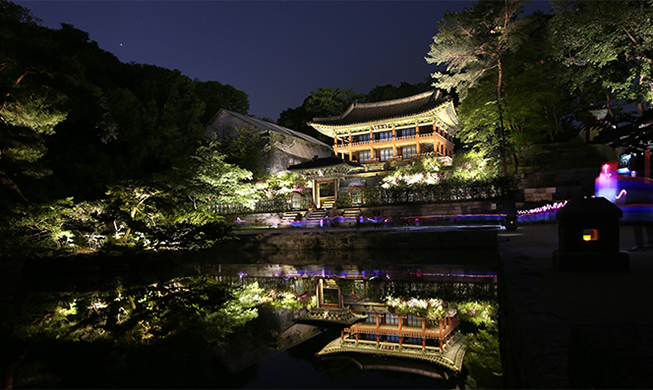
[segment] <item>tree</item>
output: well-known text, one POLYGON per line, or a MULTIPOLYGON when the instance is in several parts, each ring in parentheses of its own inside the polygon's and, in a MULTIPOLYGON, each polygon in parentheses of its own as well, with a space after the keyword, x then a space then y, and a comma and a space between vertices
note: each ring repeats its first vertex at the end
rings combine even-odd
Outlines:
POLYGON ((365 95, 357 93, 350 89, 343 89, 339 87, 332 87, 330 88, 319 88, 311 92, 311 95, 306 98, 301 106, 294 109, 289 108, 280 114, 277 124, 305 133, 325 142, 332 141, 306 124, 314 118, 336 116, 345 112, 354 101, 364 101, 365 95))
POLYGON ((245 115, 248 113, 250 105, 248 99, 248 95, 244 92, 239 90, 228 84, 222 84, 217 81, 208 81, 204 82, 194 79, 195 89, 198 98, 205 103, 205 109, 204 114, 201 118, 201 123, 206 125, 213 116, 222 108, 245 115))
POLYGON ((650 17, 653 13, 653 0, 628 0, 616 2, 565 0, 556 0, 552 2, 555 14, 551 22, 554 40, 559 43, 557 50, 558 58, 567 66, 575 69, 570 78, 573 88, 582 88, 594 83, 601 85, 606 92, 606 103, 610 109, 610 93, 616 97, 637 104, 641 113, 653 103, 653 22, 650 17))
POLYGON ((465 8, 462 13, 445 13, 442 21, 438 24, 439 32, 433 39, 426 61, 437 65, 446 64, 445 72, 433 72, 434 86, 448 91, 455 90, 461 100, 460 118, 463 123, 462 138, 475 139, 479 142, 485 142, 496 148, 502 163, 504 175, 508 174, 507 159, 513 152, 513 143, 510 132, 510 126, 506 125, 506 105, 505 101, 508 63, 510 56, 519 49, 527 37, 524 33, 525 20, 518 18, 526 1, 505 0, 500 2, 482 0, 473 4, 473 8, 465 8))
POLYGON ((9 202, 23 202, 27 200, 15 182, 15 178, 20 175, 43 176, 49 172, 37 164, 46 152, 43 136, 53 134, 55 126, 66 118, 67 112, 65 105, 67 98, 53 83, 54 75, 62 61, 57 61, 57 47, 52 39, 50 31, 39 25, 40 20, 34 17, 28 9, 4 0, 0 2, 0 181, 2 185, 5 200, 9 202))
POLYGON ((219 153, 219 141, 214 138, 208 138, 203 140, 193 156, 167 174, 161 176, 160 182, 181 201, 183 199, 190 202, 187 207, 176 206, 176 221, 185 221, 199 223, 209 220, 216 215, 210 207, 217 203, 225 203, 245 206, 253 209, 258 199, 255 187, 249 182, 252 178, 252 173, 246 170, 225 162, 226 155, 219 153))
POLYGON ((417 84, 412 84, 405 82, 401 82, 399 86, 396 87, 390 84, 381 86, 377 86, 370 91, 365 97, 365 102, 376 102, 389 100, 403 98, 425 92, 432 88, 429 81, 425 81, 417 84))
POLYGON ((243 128, 235 128, 236 137, 226 137, 218 140, 219 148, 220 153, 225 155, 225 162, 231 164, 235 165, 251 172, 257 177, 265 173, 259 167, 261 157, 268 146, 264 139, 269 137, 262 134, 257 134, 251 130, 243 128))

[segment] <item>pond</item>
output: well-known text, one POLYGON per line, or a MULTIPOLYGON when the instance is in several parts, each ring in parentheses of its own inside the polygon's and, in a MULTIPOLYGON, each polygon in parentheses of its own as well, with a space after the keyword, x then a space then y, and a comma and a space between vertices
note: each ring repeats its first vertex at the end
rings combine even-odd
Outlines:
MULTIPOLYGON (((343 327, 332 324, 302 324, 297 318, 318 305, 315 298, 328 290, 331 282, 340 296, 323 295, 324 305, 337 305, 339 298, 344 308, 380 305, 390 296, 407 300, 436 298, 458 304, 459 315, 472 321, 462 321, 455 332, 463 334, 490 329, 496 321, 496 273, 488 264, 424 264, 419 260, 409 265, 378 261, 357 265, 348 260, 329 259, 329 264, 312 264, 307 259, 286 264, 267 264, 264 259, 258 264, 237 264, 237 259, 224 262, 204 257, 198 262, 186 260, 166 269, 126 272, 57 275, 25 275, 24 285, 2 300, 3 344, 8 346, 2 353, 3 365, 11 371, 14 387, 83 388, 441 388, 464 387, 469 375, 468 367, 457 373, 432 364, 389 356, 347 353, 318 357, 317 353, 333 340, 343 336, 343 327)), ((382 315, 395 318, 393 313, 382 315)))

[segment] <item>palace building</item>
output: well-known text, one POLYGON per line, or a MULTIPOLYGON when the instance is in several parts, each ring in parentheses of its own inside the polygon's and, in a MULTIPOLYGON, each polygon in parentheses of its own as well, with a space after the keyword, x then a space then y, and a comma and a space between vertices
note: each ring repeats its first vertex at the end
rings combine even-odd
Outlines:
POLYGON ((237 138, 242 131, 246 131, 253 135, 260 136, 259 147, 261 151, 258 166, 261 170, 274 174, 285 170, 289 166, 310 161, 316 156, 323 158, 332 156, 333 152, 331 146, 303 133, 259 119, 227 110, 221 109, 209 122, 205 130, 205 137, 214 134, 219 138, 237 138))
POLYGON ((451 164, 454 147, 452 133, 459 124, 452 99, 437 89, 404 98, 372 103, 354 103, 341 115, 325 118, 315 118, 308 124, 323 134, 333 138, 333 148, 336 155, 344 160, 363 164, 367 170, 377 170, 380 162, 385 170, 388 162, 413 159, 423 156, 438 156, 446 166, 451 164), (375 168, 370 169, 370 165, 375 164, 375 168))

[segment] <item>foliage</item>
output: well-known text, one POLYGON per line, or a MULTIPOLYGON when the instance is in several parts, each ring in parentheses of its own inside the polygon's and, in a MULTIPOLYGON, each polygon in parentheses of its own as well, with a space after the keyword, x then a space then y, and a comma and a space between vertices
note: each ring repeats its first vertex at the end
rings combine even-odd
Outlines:
POLYGON ((446 202, 477 199, 487 199, 504 197, 509 195, 510 182, 503 178, 496 178, 492 179, 470 181, 460 181, 455 179, 445 180, 441 180, 436 184, 416 184, 412 186, 399 186, 387 188, 383 188, 379 186, 367 186, 363 187, 363 201, 366 206, 372 206, 388 204, 421 203, 446 202))
POLYGON ((432 299, 422 299, 412 298, 408 300, 388 296, 386 299, 386 303, 395 313, 402 314, 413 314, 425 318, 430 325, 437 324, 447 316, 453 316, 456 312, 455 308, 450 307, 449 303, 440 299, 430 298, 432 299))
POLYGON ((225 162, 236 165, 251 172, 257 176, 265 173, 261 171, 260 164, 260 160, 265 151, 265 147, 267 143, 264 138, 263 134, 258 134, 253 131, 243 128, 236 128, 234 132, 238 133, 236 137, 226 137, 217 141, 217 145, 220 152, 225 155, 225 162))
POLYGON ((498 313, 498 307, 496 303, 485 301, 479 301, 474 300, 462 302, 457 304, 458 314, 458 318, 463 322, 474 324, 477 328, 484 328, 491 329, 496 326, 498 313))
POLYGON ((425 184, 430 185, 438 183, 444 176, 440 173, 442 168, 442 164, 437 157, 425 157, 414 161, 407 165, 399 167, 392 173, 383 178, 381 186, 386 189, 395 187, 406 186, 414 186, 420 184, 425 184))
POLYGON ((258 199, 254 185, 247 182, 252 179, 252 173, 246 170, 227 163, 224 155, 220 153, 218 141, 214 138, 207 138, 201 142, 195 153, 181 165, 173 170, 171 174, 163 176, 162 181, 169 189, 174 194, 179 198, 188 198, 191 202, 190 207, 183 209, 184 214, 176 216, 178 221, 192 221, 198 218, 202 220, 213 214, 211 206, 220 203, 226 203, 245 206, 251 209, 258 199))
POLYGON ((428 324, 436 324, 446 316, 456 315, 461 322, 460 328, 465 328, 463 340, 467 347, 463 365, 469 374, 466 384, 471 388, 499 388, 503 387, 502 378, 502 370, 497 322, 498 306, 496 302, 469 300, 463 300, 459 302, 447 302, 440 299, 396 298, 389 296, 385 298, 387 305, 396 313, 417 315, 427 319, 428 324))
POLYGON ((517 21, 517 16, 521 11, 525 1, 507 1, 501 2, 481 0, 473 4, 472 8, 465 8, 462 13, 454 12, 446 12, 442 20, 438 24, 438 34, 434 36, 427 59, 427 63, 446 64, 446 72, 436 72, 432 75, 435 81, 434 86, 448 91, 455 90, 463 101, 468 95, 469 90, 485 77, 495 77, 499 99, 503 85, 503 61, 508 50, 514 50, 522 41, 516 37, 523 23, 517 21))
POLYGON ((480 0, 460 13, 446 13, 439 25, 439 32, 433 39, 427 62, 446 65, 446 71, 434 73, 435 86, 449 91, 455 90, 462 100, 458 109, 461 125, 457 135, 463 142, 502 162, 503 175, 508 175, 508 160, 511 159, 516 168, 518 154, 523 153, 528 145, 547 136, 552 139, 564 132, 560 129, 567 123, 562 119, 569 113, 563 103, 565 90, 561 80, 562 68, 550 57, 551 43, 546 34, 548 17, 539 13, 524 17, 519 17, 525 1, 486 1, 480 0))
POLYGON ((10 241, 5 243, 9 252, 14 251, 24 246, 44 251, 59 249, 66 251, 74 249, 75 245, 73 238, 74 234, 71 228, 74 212, 72 199, 68 198, 40 204, 31 203, 15 207, 12 213, 7 216, 6 235, 2 235, 10 241))
POLYGON ((263 195, 269 199, 273 199, 280 196, 287 197, 290 193, 294 191, 302 193, 307 193, 309 190, 305 178, 294 172, 287 171, 283 171, 276 174, 269 174, 256 184, 257 190, 263 193, 263 195))
POLYGON ((330 140, 306 124, 317 117, 328 117, 342 114, 355 100, 364 100, 364 95, 356 93, 350 89, 345 89, 338 87, 332 87, 330 88, 318 88, 312 91, 310 95, 306 98, 301 106, 294 109, 290 108, 282 112, 277 120, 277 124, 305 133, 325 142, 329 142, 330 140))
POLYGON ((204 102, 205 106, 204 114, 201 118, 201 124, 206 125, 210 120, 220 109, 224 109, 246 115, 249 110, 249 102, 247 94, 227 84, 223 84, 217 81, 208 81, 202 82, 195 78, 195 91, 199 99, 204 102))
MULTIPOLYGON (((573 70, 569 79, 571 89, 584 88, 597 81, 605 91, 617 98, 641 105, 653 103, 653 80, 650 75, 653 64, 653 29, 650 18, 653 11, 653 2, 649 0, 642 1, 602 2, 566 0, 557 0, 552 2, 555 14, 551 22, 553 40, 558 43, 556 52, 560 61, 573 70)), ((608 96, 607 103, 611 104, 608 96)))
POLYGON ((429 80, 415 84, 411 84, 406 82, 401 82, 399 86, 396 87, 390 84, 375 87, 366 95, 364 101, 369 102, 376 102, 402 98, 412 96, 427 91, 431 89, 429 80))
POLYGON ((55 60, 58 49, 48 30, 39 26, 40 20, 34 17, 29 10, 13 3, 2 0, 0 4, 0 177, 1 191, 10 202, 23 202, 27 200, 15 182, 21 175, 42 176, 50 173, 47 169, 35 163, 44 156, 46 151, 44 135, 51 135, 55 126, 66 118, 68 111, 66 105, 68 97, 59 90, 53 80, 54 75, 61 71, 61 61, 55 60))

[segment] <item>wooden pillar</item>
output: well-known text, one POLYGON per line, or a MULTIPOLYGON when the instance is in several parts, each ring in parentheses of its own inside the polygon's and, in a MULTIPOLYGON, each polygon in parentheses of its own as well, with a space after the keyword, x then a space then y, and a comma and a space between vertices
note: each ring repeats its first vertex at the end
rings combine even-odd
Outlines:
POLYGON ((393 153, 393 157, 398 157, 397 154, 397 140, 396 133, 396 129, 393 125, 392 132, 392 139, 393 153))
POLYGON ((312 180, 313 184, 313 192, 312 190, 313 199, 315 206, 315 207, 319 209, 320 207, 319 187, 318 181, 314 179, 312 180))
POLYGON ((439 322, 439 347, 441 352, 442 350, 443 345, 442 341, 443 327, 443 323, 441 319, 439 322))
POLYGON ((420 154, 421 153, 421 149, 419 140, 420 136, 419 127, 418 125, 416 128, 416 154, 420 154))
POLYGON ((424 350, 426 345, 425 344, 426 337, 425 332, 425 325, 426 321, 423 317, 422 320, 422 342, 423 350, 424 350))
POLYGON ((375 313, 376 317, 376 336, 377 346, 378 346, 380 342, 379 335, 380 324, 379 323, 379 314, 377 313, 375 313))
POLYGON ((359 335, 357 331, 355 334, 355 339, 357 345, 359 340, 359 335))
POLYGON ((349 155, 349 161, 352 161, 352 151, 353 145, 352 147, 353 140, 351 132, 349 134, 349 149, 348 147, 349 155))
POLYGON ((322 279, 319 279, 316 289, 317 301, 317 307, 319 308, 322 306, 320 305, 322 298, 322 279))
POLYGON ((398 334, 399 338, 399 342, 400 348, 402 345, 403 334, 402 329, 404 316, 403 315, 399 315, 399 330, 398 334))
POLYGON ((433 141, 433 147, 436 157, 438 153, 437 136, 437 122, 434 122, 433 125, 433 131, 432 135, 433 141))
POLYGON ((344 330, 341 330, 341 341, 344 341, 344 330))

